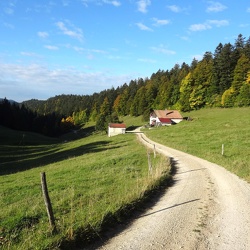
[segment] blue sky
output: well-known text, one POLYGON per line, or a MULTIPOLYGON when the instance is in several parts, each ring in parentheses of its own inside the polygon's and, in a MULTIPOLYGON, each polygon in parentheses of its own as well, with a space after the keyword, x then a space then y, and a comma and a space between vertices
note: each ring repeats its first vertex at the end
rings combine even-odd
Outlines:
POLYGON ((200 60, 206 51, 214 52, 215 48, 220 42, 224 44, 229 42, 233 44, 240 33, 246 38, 250 37, 250 4, 249 0, 236 1, 232 0, 215 1, 199 0, 188 1, 184 0, 54 0, 47 1, 21 0, 1 0, 0 5, 0 97, 15 100, 19 102, 33 98, 43 100, 62 94, 70 94, 85 95, 123 85, 133 79, 149 77, 159 70, 169 70, 177 63, 181 64, 186 61, 189 65, 194 58, 200 60))

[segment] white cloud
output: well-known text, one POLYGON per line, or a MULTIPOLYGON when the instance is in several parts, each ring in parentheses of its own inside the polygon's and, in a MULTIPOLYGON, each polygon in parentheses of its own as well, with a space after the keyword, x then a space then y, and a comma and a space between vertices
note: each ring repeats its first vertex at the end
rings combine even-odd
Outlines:
POLYGON ((136 23, 137 27, 142 30, 147 31, 154 31, 152 29, 145 25, 141 23, 136 23))
POLYGON ((43 46, 47 49, 52 50, 57 50, 60 49, 56 46, 48 45, 43 46))
POLYGON ((31 52, 21 52, 20 54, 23 56, 34 57, 38 58, 42 56, 41 55, 31 52))
POLYGON ((46 38, 50 35, 46 32, 37 32, 37 35, 41 38, 46 38))
POLYGON ((212 25, 215 25, 217 27, 225 26, 229 25, 229 24, 228 20, 208 20, 208 23, 212 25))
POLYGON ((149 0, 139 0, 141 1, 137 1, 138 11, 142 12, 143 13, 147 13, 147 8, 151 3, 151 1, 149 0))
POLYGON ((134 41, 127 39, 125 39, 125 43, 131 47, 137 47, 136 43, 134 41))
POLYGON ((153 59, 143 58, 139 58, 137 61, 145 63, 156 63, 157 61, 153 59))
MULTIPOLYGON (((73 47, 69 45, 66 47, 68 48, 72 49, 71 48, 75 51, 80 53, 84 52, 90 54, 90 53, 93 54, 93 53, 98 54, 107 54, 107 52, 103 50, 95 49, 87 49, 82 47, 74 46, 73 47)), ((92 56, 91 58, 93 58, 92 56)))
POLYGON ((219 2, 209 1, 209 3, 208 1, 209 5, 206 10, 208 12, 220 12, 226 9, 227 7, 219 2))
POLYGON ((178 13, 182 11, 182 10, 179 6, 175 5, 171 5, 166 7, 173 12, 178 13))
POLYGON ((103 5, 103 3, 105 4, 109 4, 114 6, 117 7, 121 6, 121 2, 117 0, 80 0, 82 4, 86 7, 90 6, 88 5, 92 3, 93 3, 99 6, 103 5))
POLYGON ((189 41, 189 37, 185 36, 181 36, 180 38, 185 41, 189 41))
POLYGON ((62 3, 63 6, 66 7, 68 6, 70 2, 67 0, 63 0, 62 3))
POLYGON ((82 52, 86 50, 85 49, 81 47, 74 46, 73 49, 78 52, 82 52))
POLYGON ((126 59, 124 57, 120 56, 108 55, 110 56, 107 56, 108 59, 113 60, 117 60, 126 59))
POLYGON ((229 25, 229 24, 228 20, 208 20, 205 22, 200 24, 196 24, 190 25, 189 30, 192 31, 202 31, 207 30, 213 28, 213 26, 220 27, 229 25))
POLYGON ((176 53, 175 51, 164 48, 164 47, 165 46, 161 45, 158 47, 153 47, 155 46, 151 47, 151 51, 152 50, 158 53, 169 55, 175 55, 176 53))
POLYGON ((0 63, 0 73, 1 77, 0 80, 1 98, 12 99, 19 102, 33 98, 38 99, 47 99, 56 95, 65 94, 75 94, 80 95, 93 94, 93 92, 99 92, 105 89, 118 86, 135 78, 135 76, 129 75, 112 75, 108 72, 86 72, 74 69, 75 68, 65 68, 49 69, 48 67, 37 64, 22 65, 14 64, 6 64, 0 63))
POLYGON ((3 23, 6 28, 13 29, 15 28, 13 24, 7 23, 5 22, 3 23))
POLYGON ((192 31, 201 31, 205 30, 210 29, 213 27, 207 23, 202 23, 204 24, 194 24, 189 27, 189 30, 192 31))
POLYGON ((57 22, 56 25, 63 33, 64 34, 73 38, 75 38, 79 40, 79 41, 83 41, 83 33, 81 29, 79 28, 74 27, 74 26, 70 24, 70 26, 72 26, 72 30, 66 27, 65 23, 61 22, 57 22))
POLYGON ((5 8, 4 11, 6 14, 11 15, 15 12, 14 11, 12 8, 5 8))
POLYGON ((166 25, 170 23, 170 21, 165 19, 166 20, 161 20, 156 18, 152 18, 152 19, 154 23, 153 25, 155 26, 159 26, 166 25))
POLYGON ((106 54, 107 52, 103 50, 95 49, 90 49, 92 50, 88 50, 94 53, 102 54, 106 54))
POLYGON ((250 24, 246 23, 244 24, 240 24, 239 27, 244 28, 249 27, 250 25, 250 24))
POLYGON ((11 15, 14 13, 14 9, 16 6, 16 5, 15 1, 6 1, 6 4, 9 5, 2 10, 6 13, 4 14, 11 15))
POLYGON ((202 60, 202 59, 204 55, 205 54, 198 54, 190 56, 190 60, 191 58, 192 60, 195 59, 199 61, 202 60))
POLYGON ((81 0, 82 4, 86 7, 88 7, 88 5, 89 1, 87 0, 81 0))
POLYGON ((116 7, 118 7, 122 4, 118 1, 112 0, 114 1, 107 0, 103 0, 104 3, 110 4, 116 7))

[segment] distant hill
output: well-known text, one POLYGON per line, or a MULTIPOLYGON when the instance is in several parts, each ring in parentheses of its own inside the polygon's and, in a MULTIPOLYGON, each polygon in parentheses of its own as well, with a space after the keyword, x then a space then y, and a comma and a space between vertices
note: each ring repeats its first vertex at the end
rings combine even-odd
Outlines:
POLYGON ((16 101, 5 98, 0 98, 0 102, 2 102, 6 99, 9 103, 14 104, 20 105, 19 104, 21 103, 16 102, 16 101))
MULTIPOLYGON (((27 100, 22 102, 23 106, 24 104, 25 106, 33 111, 37 111, 41 109, 47 101, 46 99, 46 101, 35 99, 30 99, 32 100, 27 100)), ((45 111, 41 112, 44 113, 44 112, 45 111)))

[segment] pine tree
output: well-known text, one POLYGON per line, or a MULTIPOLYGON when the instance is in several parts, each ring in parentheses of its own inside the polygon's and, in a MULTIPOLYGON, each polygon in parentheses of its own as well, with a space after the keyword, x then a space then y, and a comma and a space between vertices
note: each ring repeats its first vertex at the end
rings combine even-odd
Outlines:
POLYGON ((218 73, 216 81, 217 79, 218 83, 218 89, 220 94, 221 94, 226 90, 230 88, 232 82, 233 76, 233 71, 236 64, 233 59, 233 47, 230 43, 226 43, 221 49, 220 53, 217 55, 216 60, 217 73, 218 73))
POLYGON ((96 126, 96 130, 106 131, 108 127, 108 123, 111 122, 111 112, 110 105, 109 101, 107 97, 105 97, 103 102, 100 108, 100 113, 97 117, 96 126))

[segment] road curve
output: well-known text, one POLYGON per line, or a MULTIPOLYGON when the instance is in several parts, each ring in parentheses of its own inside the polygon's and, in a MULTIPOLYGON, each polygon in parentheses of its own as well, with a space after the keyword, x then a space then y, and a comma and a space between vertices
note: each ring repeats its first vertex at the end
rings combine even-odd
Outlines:
POLYGON ((162 145, 154 142, 146 137, 142 132, 137 134, 140 141, 147 146, 152 148, 155 146, 157 152, 172 158, 175 162, 177 171, 174 177, 175 184, 166 190, 164 194, 156 204, 133 221, 125 230, 121 231, 114 237, 110 239, 101 246, 94 249, 109 250, 157 250, 164 249, 168 250, 183 249, 194 250, 192 249, 205 250, 245 250, 250 249, 250 185, 237 177, 218 165, 188 154, 162 145))

